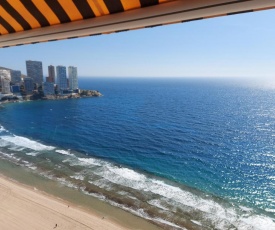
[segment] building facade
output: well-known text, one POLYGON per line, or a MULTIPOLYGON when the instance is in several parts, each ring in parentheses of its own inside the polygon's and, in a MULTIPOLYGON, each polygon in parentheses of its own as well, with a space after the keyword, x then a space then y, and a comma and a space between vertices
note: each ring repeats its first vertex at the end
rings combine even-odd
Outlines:
POLYGON ((1 86, 1 90, 2 94, 10 94, 11 92, 10 90, 11 76, 10 70, 2 69, 0 69, 0 76, 1 86))
POLYGON ((69 84, 69 88, 72 90, 74 90, 78 89, 78 82, 77 67, 69 66, 68 69, 69 84))
POLYGON ((54 83, 52 82, 44 82, 43 85, 43 92, 45 96, 53 95, 55 94, 55 90, 54 83))
POLYGON ((11 72, 11 82, 16 85, 20 85, 22 83, 21 72, 22 71, 14 70, 9 71, 11 72))
POLYGON ((58 90, 64 90, 68 88, 67 80, 66 67, 64 66, 57 66, 56 69, 56 83, 58 87, 58 90))
POLYGON ((20 86, 18 85, 14 85, 12 86, 11 87, 11 92, 14 94, 20 94, 21 93, 20 90, 20 86))
POLYGON ((34 80, 32 78, 28 77, 24 78, 24 83, 25 93, 28 95, 33 94, 34 86, 34 80))
POLYGON ((55 71, 55 67, 51 65, 49 66, 48 67, 48 77, 46 78, 46 82, 56 83, 55 71))
POLYGON ((30 60, 26 61, 27 76, 33 79, 33 83, 40 85, 42 85, 43 81, 43 73, 42 62, 38 61, 31 61, 30 60))

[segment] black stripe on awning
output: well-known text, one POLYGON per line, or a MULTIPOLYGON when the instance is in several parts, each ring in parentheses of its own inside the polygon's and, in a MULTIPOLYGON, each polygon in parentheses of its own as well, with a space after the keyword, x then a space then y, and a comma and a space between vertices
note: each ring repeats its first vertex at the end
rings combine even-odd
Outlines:
POLYGON ((31 27, 29 23, 12 7, 6 0, 0 0, 0 4, 14 19, 21 25, 24 30, 28 30, 32 28, 31 27))
POLYGON ((70 18, 69 17, 63 8, 57 0, 45 0, 45 1, 48 5, 58 18, 61 23, 71 22, 70 18))
POLYGON ((15 32, 14 28, 0 16, 0 24, 10 33, 14 33, 15 32))
POLYGON ((159 1, 157 0, 140 0, 141 7, 145 7, 159 4, 159 1))
POLYGON ((46 18, 44 16, 37 8, 31 0, 21 0, 21 1, 24 5, 27 10, 34 16, 39 23, 41 26, 42 27, 47 26, 51 25, 50 24, 46 18))
POLYGON ((123 6, 120 0, 104 0, 104 2, 108 9, 111 14, 114 13, 123 12, 124 10, 123 6))
POLYGON ((73 0, 74 3, 76 7, 77 7, 83 18, 84 19, 91 18, 95 17, 95 15, 91 8, 90 7, 87 1, 88 0, 73 0))
POLYGON ((243 11, 228 13, 227 15, 231 16, 230 15, 240 14, 253 12, 253 10, 245 10, 247 11, 243 11))

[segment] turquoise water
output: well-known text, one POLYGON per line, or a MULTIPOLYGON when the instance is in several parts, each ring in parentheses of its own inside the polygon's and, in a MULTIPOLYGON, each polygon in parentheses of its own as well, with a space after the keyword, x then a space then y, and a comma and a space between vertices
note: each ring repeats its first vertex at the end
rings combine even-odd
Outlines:
POLYGON ((84 78, 80 81, 80 88, 98 89, 105 97, 68 100, 27 102, 6 105, 0 111, 0 122, 2 126, 0 136, 0 145, 1 157, 18 163, 36 172, 106 201, 172 229, 182 229, 187 226, 199 229, 275 229, 275 108, 275 90, 262 87, 253 87, 246 83, 228 80, 208 79, 170 79, 84 78))

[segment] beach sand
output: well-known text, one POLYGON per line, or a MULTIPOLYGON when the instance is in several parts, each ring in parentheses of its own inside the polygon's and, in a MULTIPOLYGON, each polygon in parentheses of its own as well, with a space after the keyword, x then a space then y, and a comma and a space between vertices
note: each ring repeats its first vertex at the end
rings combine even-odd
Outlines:
POLYGON ((0 229, 2 230, 47 229, 54 229, 57 223, 56 229, 93 229, 97 230, 106 229, 159 230, 164 228, 155 225, 144 219, 136 216, 132 214, 89 195, 86 195, 76 189, 69 188, 58 183, 40 176, 10 162, 0 159, 0 229))
POLYGON ((112 221, 108 220, 108 219, 98 215, 86 212, 76 207, 71 206, 59 200, 45 194, 35 189, 32 190, 28 187, 19 184, 2 177, 0 177, 0 229, 7 230, 42 229, 77 229, 122 230, 127 228, 120 226, 112 221))

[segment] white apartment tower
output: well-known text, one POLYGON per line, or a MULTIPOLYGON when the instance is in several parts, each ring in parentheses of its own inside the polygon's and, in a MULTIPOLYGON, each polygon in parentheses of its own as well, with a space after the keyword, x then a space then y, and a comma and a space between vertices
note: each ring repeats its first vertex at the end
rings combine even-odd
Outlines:
POLYGON ((0 69, 0 75, 1 85, 2 91, 1 89, 2 94, 9 94, 11 93, 10 89, 11 75, 10 70, 2 69, 0 69))
POLYGON ((69 88, 72 90, 78 89, 78 82, 77 67, 69 66, 68 69, 69 84, 69 88))

